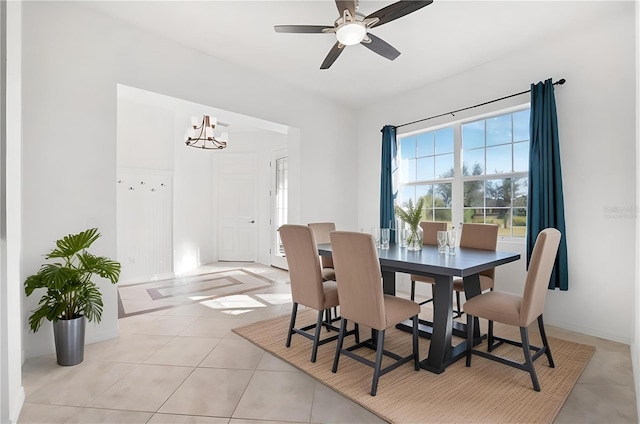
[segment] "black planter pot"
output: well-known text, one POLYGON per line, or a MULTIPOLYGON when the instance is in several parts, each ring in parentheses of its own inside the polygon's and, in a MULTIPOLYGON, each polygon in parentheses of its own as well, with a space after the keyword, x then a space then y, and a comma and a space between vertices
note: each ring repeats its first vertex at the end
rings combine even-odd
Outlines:
POLYGON ((76 365, 82 362, 84 357, 84 348, 85 336, 86 318, 82 315, 81 317, 69 320, 60 320, 53 322, 54 335, 57 359, 58 364, 64 366, 69 366, 76 365))

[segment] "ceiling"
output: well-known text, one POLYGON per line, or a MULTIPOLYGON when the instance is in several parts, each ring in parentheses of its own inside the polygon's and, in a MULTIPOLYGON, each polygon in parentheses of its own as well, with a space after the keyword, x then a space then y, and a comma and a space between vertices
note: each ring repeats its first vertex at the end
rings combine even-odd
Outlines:
MULTIPOLYGON (((335 42, 334 34, 297 34, 275 33, 273 26, 283 24, 333 25, 338 13, 334 0, 262 1, 83 1, 82 5, 95 11, 107 14, 135 26, 229 62, 244 66, 322 96, 328 97, 352 108, 457 74, 539 42, 547 41, 621 10, 620 4, 612 1, 471 1, 435 0, 432 4, 404 17, 372 29, 372 33, 398 49, 402 54, 394 61, 389 61, 360 45, 348 46, 329 70, 319 70, 320 65, 335 42)), ((394 2, 360 0, 358 10, 366 15, 394 2)))

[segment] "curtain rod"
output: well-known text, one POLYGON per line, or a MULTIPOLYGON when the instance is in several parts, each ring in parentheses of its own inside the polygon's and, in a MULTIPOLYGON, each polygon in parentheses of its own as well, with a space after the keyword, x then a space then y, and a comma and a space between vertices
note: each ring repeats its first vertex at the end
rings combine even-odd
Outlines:
MULTIPOLYGON (((405 126, 417 123, 444 116, 450 115, 454 116, 455 113, 478 107, 510 98, 531 92, 531 89, 520 92, 502 97, 471 106, 449 112, 429 117, 406 123, 395 126, 396 129, 405 126)), ((553 85, 562 85, 567 81, 563 78, 553 83, 553 85)))

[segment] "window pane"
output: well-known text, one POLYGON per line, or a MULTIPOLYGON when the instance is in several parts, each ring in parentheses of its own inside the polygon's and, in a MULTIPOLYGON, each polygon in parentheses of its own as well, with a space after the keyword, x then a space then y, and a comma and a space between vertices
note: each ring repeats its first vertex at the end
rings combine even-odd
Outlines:
POLYGON ((452 183, 444 183, 442 184, 438 184, 434 185, 434 207, 450 207, 452 200, 452 183))
POLYGON ((485 204, 487 209, 498 207, 511 207, 511 195, 512 191, 511 180, 509 177, 504 179, 499 179, 487 180, 485 183, 485 204))
POLYGON ((464 207, 484 207, 484 182, 481 180, 476 180, 474 181, 468 181, 464 182, 464 207))
POLYGON ((434 157, 432 156, 417 159, 417 181, 423 181, 430 180, 434 179, 434 157))
POLYGON ((526 208, 514 208, 512 214, 512 236, 517 237, 526 237, 526 208))
POLYGON ((522 111, 514 113, 513 116, 513 137, 515 141, 530 140, 530 133, 529 129, 530 121, 530 108, 522 111))
POLYGON ((529 141, 524 141, 526 142, 514 143, 513 147, 514 151, 514 172, 524 171, 528 171, 529 163, 529 141))
POLYGON ((435 150, 436 154, 449 153, 454 152, 454 136, 453 127, 439 129, 435 133, 435 150))
POLYGON ((463 150, 467 150, 477 148, 484 147, 484 126, 485 120, 474 122, 462 125, 462 142, 463 150))
POLYGON ((426 197, 425 199, 425 203, 432 204, 429 202, 432 202, 431 197, 432 189, 433 191, 432 185, 428 184, 422 184, 420 185, 416 185, 415 188, 415 194, 414 203, 421 197, 426 197))
POLYGON ((410 159, 406 161, 406 177, 405 182, 409 183, 417 181, 416 180, 416 159, 410 159))
POLYGON ((528 177, 523 177, 519 178, 513 178, 513 207, 520 207, 525 208, 527 207, 528 189, 528 177))
POLYGON ((453 177, 454 173, 453 169, 454 165, 454 154, 447 154, 435 156, 435 174, 436 178, 449 178, 453 177))
POLYGON ((512 145, 510 144, 500 146, 488 148, 486 150, 486 161, 487 175, 506 172, 512 172, 512 145))
POLYGON ((463 151, 463 176, 476 175, 484 175, 484 164, 485 160, 484 157, 485 149, 477 149, 473 150, 463 151))
POLYGON ((511 126, 511 114, 490 118, 486 120, 486 142, 487 146, 509 143, 512 141, 511 126))
POLYGON ((399 166, 397 174, 398 182, 400 184, 404 184, 408 182, 408 173, 409 171, 408 160, 404 159, 399 161, 399 166))
POLYGON ((429 156, 434 154, 434 132, 426 132, 428 133, 417 134, 417 157, 429 156))
POLYGON ((451 209, 435 209, 434 212, 434 221, 445 222, 452 222, 452 218, 451 209))
POLYGON ((499 226, 498 235, 501 236, 510 236, 511 220, 511 208, 493 208, 487 210, 485 221, 487 223, 495 224, 499 226))
POLYGON ((401 186, 400 189, 399 198, 397 204, 398 204, 402 206, 410 199, 415 200, 415 187, 413 186, 401 186))
POLYGON ((416 158, 416 137, 408 137, 400 139, 400 145, 401 157, 404 159, 416 158))

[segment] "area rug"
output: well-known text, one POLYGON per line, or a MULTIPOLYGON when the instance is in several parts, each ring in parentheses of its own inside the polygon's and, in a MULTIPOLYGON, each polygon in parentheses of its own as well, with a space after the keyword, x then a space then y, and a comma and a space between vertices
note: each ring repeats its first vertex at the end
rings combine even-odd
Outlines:
POLYGON ((248 269, 240 268, 209 272, 176 278, 152 281, 132 284, 118 284, 119 318, 168 309, 189 304, 201 302, 225 296, 235 295, 270 286, 273 281, 248 269))
MULTIPOLYGON (((474 355, 470 369, 466 367, 464 359, 457 361, 439 375, 423 370, 416 372, 412 363, 403 365, 380 378, 376 397, 370 395, 372 369, 343 355, 340 359, 338 372, 334 374, 331 370, 335 351, 335 342, 320 346, 316 363, 310 363, 311 341, 298 335, 293 336, 291 347, 286 349, 285 342, 290 315, 285 315, 234 329, 236 333, 308 374, 348 398, 356 402, 388 422, 401 423, 552 423, 594 352, 594 347, 550 337, 549 341, 556 368, 549 368, 544 355, 534 363, 542 391, 534 392, 529 373, 474 355)), ((384 347, 403 356, 411 352, 411 334, 395 329, 388 329, 384 347)), ((521 349, 503 344, 493 352, 522 362, 521 349)), ((306 310, 298 314, 298 324, 313 323, 318 314, 314 311, 306 310)), ((495 335, 518 338, 520 332, 496 324, 495 335)), ((420 339, 420 358, 426 357, 429 343, 428 339, 420 339)), ((540 343, 537 331, 530 331, 532 344, 540 343)), ((345 339, 345 347, 353 342, 353 336, 345 339)), ((361 336, 367 336, 367 330, 360 328, 361 336)), ((368 348, 357 350, 367 355, 368 348)), ((487 348, 485 343, 478 348, 487 348)))

